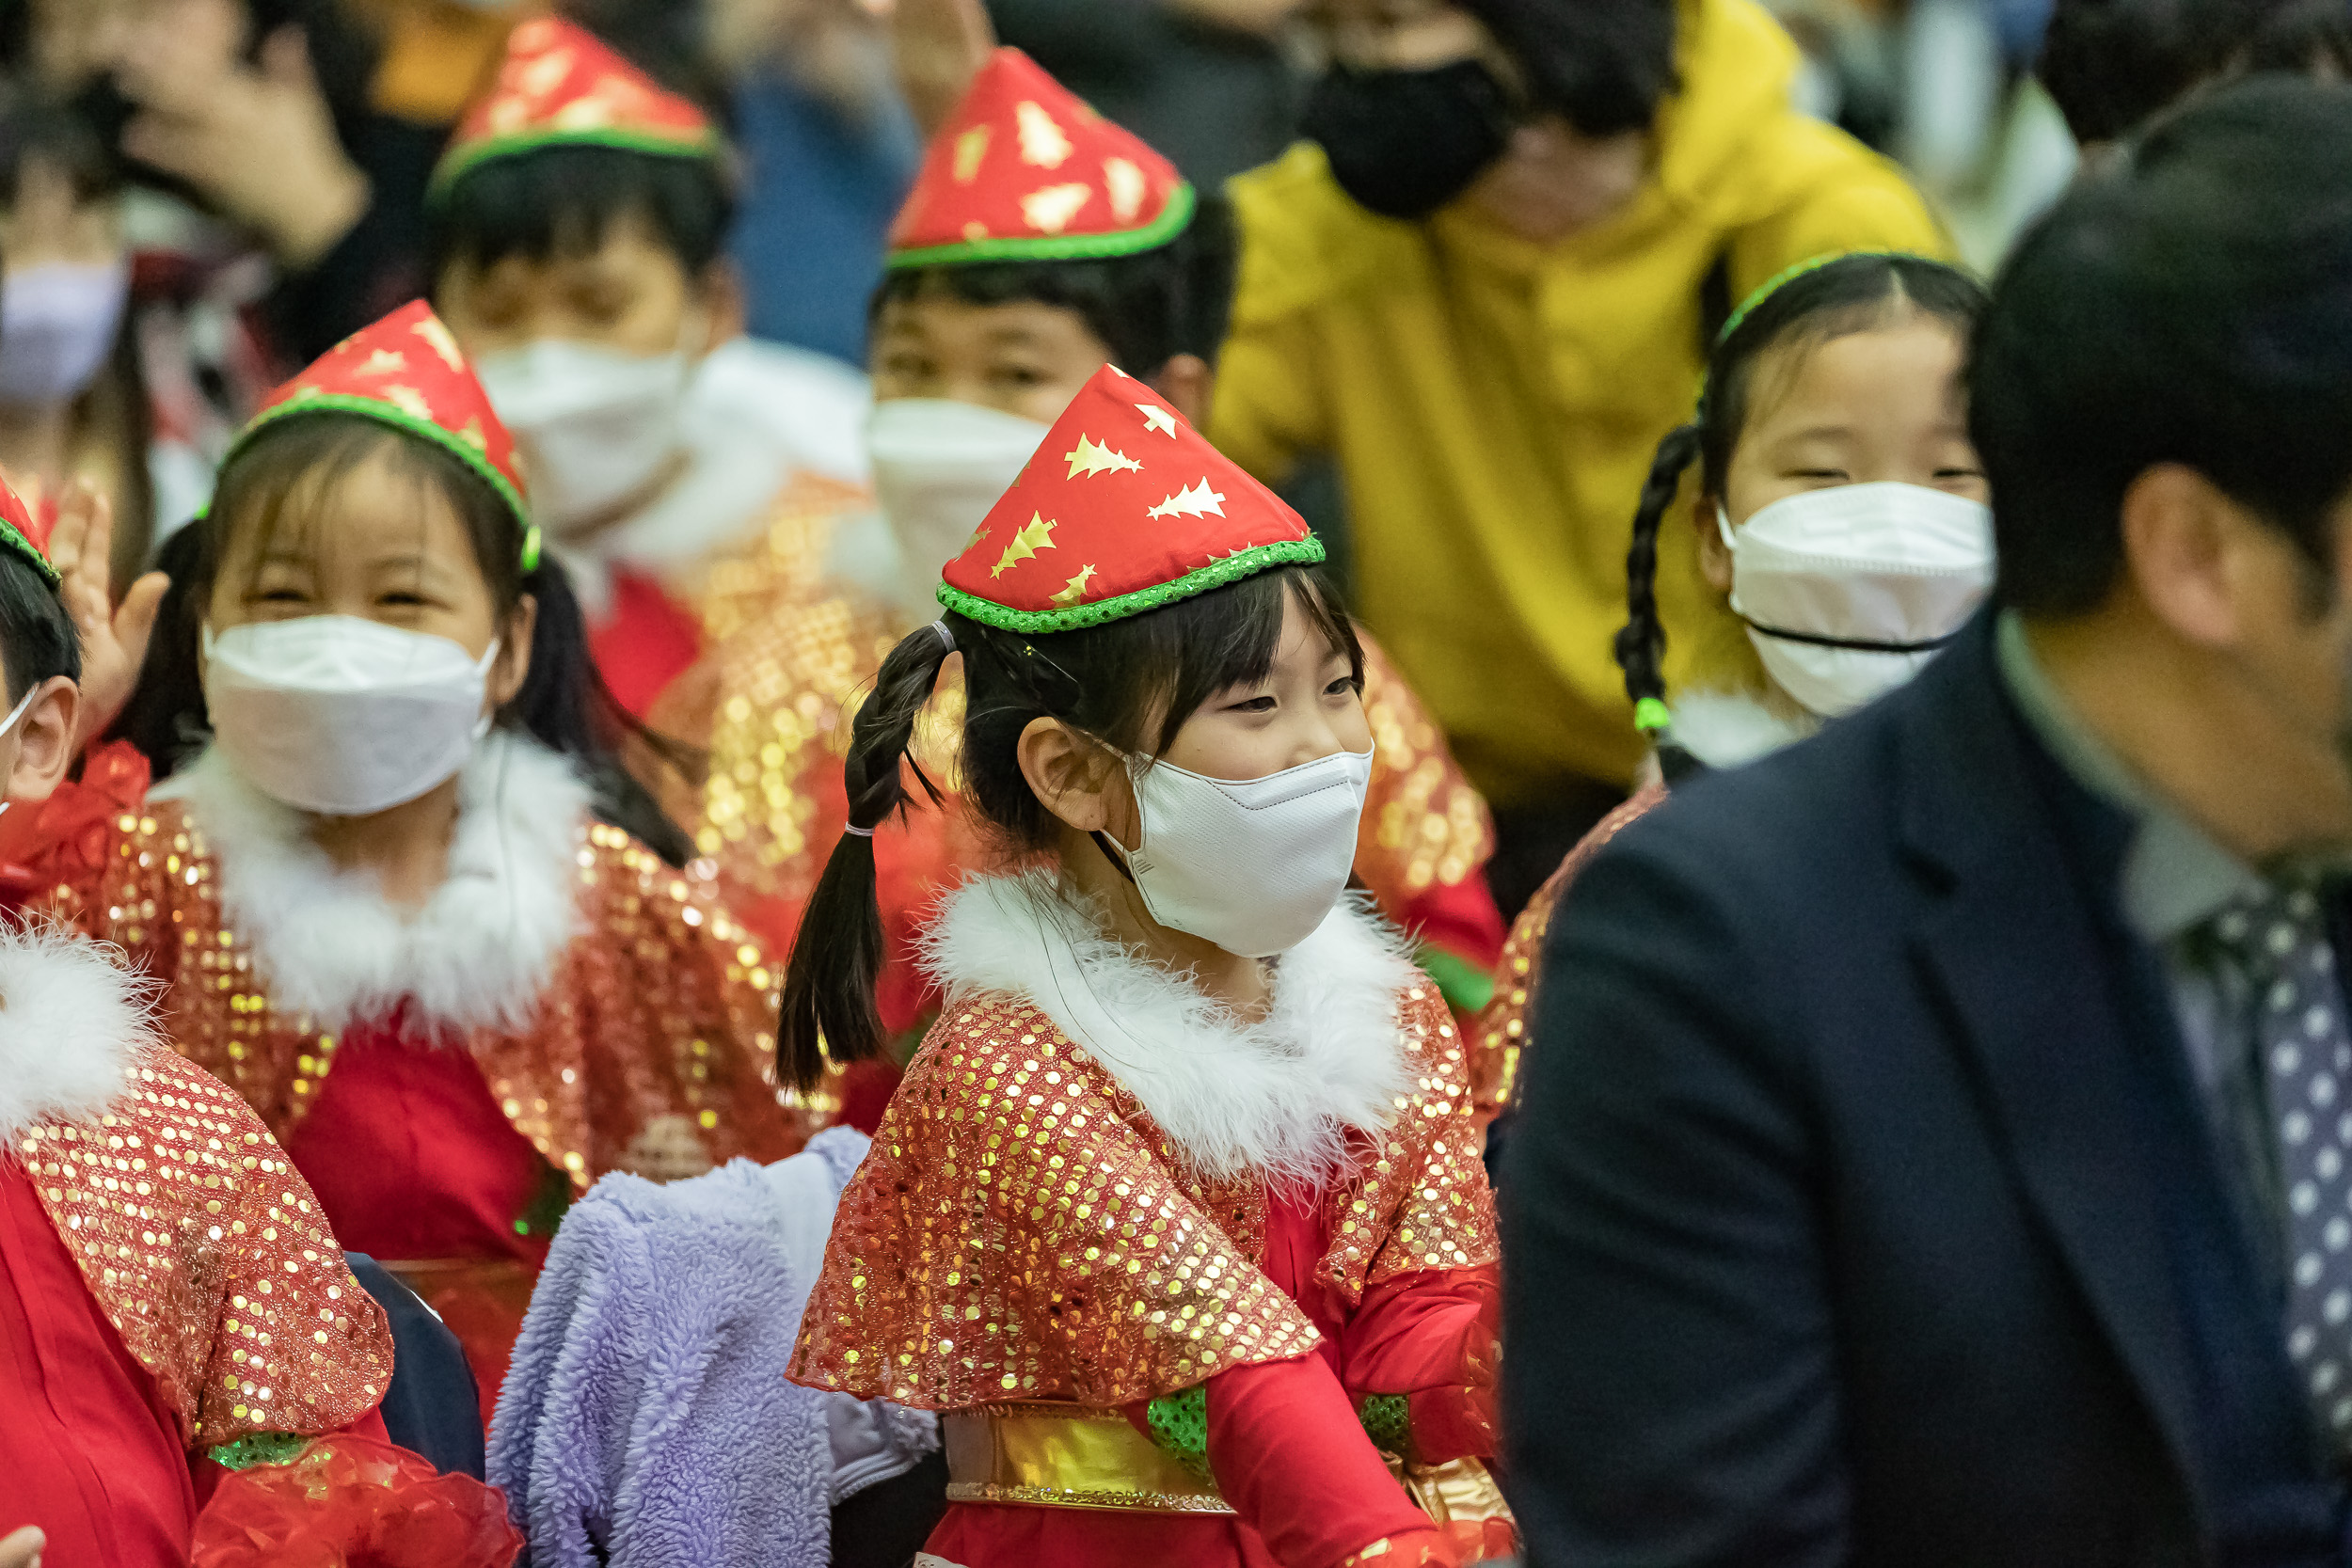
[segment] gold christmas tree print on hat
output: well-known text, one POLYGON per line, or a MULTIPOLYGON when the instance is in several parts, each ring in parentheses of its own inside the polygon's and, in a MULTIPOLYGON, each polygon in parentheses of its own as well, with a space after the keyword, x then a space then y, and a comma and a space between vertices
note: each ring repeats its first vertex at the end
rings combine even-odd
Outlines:
POLYGON ((1024 472, 996 503, 965 550, 946 566, 938 599, 957 613, 1002 629, 1033 634, 1075 629, 1138 614, 1284 564, 1320 562, 1326 552, 1295 512, 1211 446, 1141 383, 1107 367, 1093 377, 1062 414, 1024 472))
POLYGON ((1169 162, 1135 135, 1102 118, 1018 50, 1001 47, 982 68, 946 125, 934 136, 917 179, 892 229, 887 265, 901 268, 1004 260, 1071 260, 1128 255, 1166 245, 1183 230, 1193 215, 1196 194, 1169 162))

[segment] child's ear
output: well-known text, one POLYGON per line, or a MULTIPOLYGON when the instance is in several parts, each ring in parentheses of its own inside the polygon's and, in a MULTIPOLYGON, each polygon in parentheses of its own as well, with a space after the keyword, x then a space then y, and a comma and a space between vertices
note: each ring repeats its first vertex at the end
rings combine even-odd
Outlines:
POLYGON ((81 711, 81 694, 75 681, 60 675, 43 683, 14 729, 19 741, 15 764, 6 782, 6 799, 28 804, 46 801, 64 779, 75 757, 75 737, 81 711))
POLYGON ((1016 752, 1023 775, 1036 797, 1051 815, 1077 832, 1090 833, 1111 825, 1119 803, 1112 799, 1112 791, 1126 787, 1114 757, 1101 743, 1052 718, 1032 720, 1020 736, 1016 752))
POLYGON ((521 595, 501 631, 500 654, 489 673, 487 693, 493 712, 502 708, 519 693, 527 679, 531 666, 538 607, 535 595, 521 595))
POLYGON ((1731 553, 1723 538, 1718 515, 1722 504, 1718 497, 1702 493, 1693 503, 1692 516, 1697 534, 1699 565, 1705 580, 1719 594, 1729 594, 1733 584, 1731 553))
POLYGON ((1172 405, 1179 414, 1197 430, 1203 428, 1212 409, 1216 372, 1200 356, 1185 353, 1173 356, 1147 383, 1172 405))
POLYGON ((732 258, 723 257, 713 261, 702 274, 697 292, 697 302, 704 311, 708 325, 704 349, 705 354, 744 334, 748 317, 745 293, 740 273, 732 258))

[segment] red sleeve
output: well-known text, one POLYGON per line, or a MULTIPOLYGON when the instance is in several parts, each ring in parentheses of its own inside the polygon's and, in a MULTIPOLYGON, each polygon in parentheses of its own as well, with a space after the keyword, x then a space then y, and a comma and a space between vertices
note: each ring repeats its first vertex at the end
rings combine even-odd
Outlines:
POLYGON ((524 1542, 510 1524, 502 1493, 466 1476, 438 1474, 421 1457, 385 1442, 381 1421, 372 1413, 343 1431, 319 1438, 288 1464, 261 1465, 223 1475, 199 1519, 189 1552, 193 1568, 267 1568, 292 1562, 368 1562, 379 1568, 510 1568, 524 1542))
POLYGON ((1322 1355, 1235 1368, 1207 1381, 1209 1465, 1228 1503, 1253 1528, 1281 1568, 1334 1568, 1375 1544, 1389 1544, 1383 1564, 1453 1563, 1454 1559, 1427 1515, 1407 1497, 1368 1439, 1345 1393, 1322 1355))
POLYGON ((58 883, 84 884, 106 869, 114 820, 126 812, 136 813, 142 807, 151 776, 146 757, 127 742, 111 742, 92 748, 85 756, 80 778, 63 782, 42 806, 0 814, 0 905, 19 909, 58 883))
POLYGON ((1461 1457, 1492 1458, 1497 1452, 1494 1397, 1500 1315, 1499 1269, 1490 1266, 1398 1275, 1368 1291, 1346 1329, 1341 1349, 1346 1386, 1351 1395, 1407 1394, 1417 1458, 1432 1465, 1461 1457))

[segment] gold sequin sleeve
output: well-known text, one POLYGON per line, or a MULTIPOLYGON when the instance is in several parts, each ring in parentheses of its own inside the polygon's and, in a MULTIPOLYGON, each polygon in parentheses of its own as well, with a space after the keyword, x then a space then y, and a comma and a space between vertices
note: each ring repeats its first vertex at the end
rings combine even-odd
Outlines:
POLYGON ((1233 1367, 1289 1359, 1311 1351, 1319 1336, 1301 1311, 1256 1265, 1264 1217, 1257 1187, 1186 1190, 1166 1144, 1118 1082, 1026 1002, 996 996, 965 999, 941 1018, 895 1097, 867 1158, 844 1196, 790 1372, 798 1383, 947 1411, 1009 1401, 1060 1400, 1110 1407, 1175 1392, 1233 1367))
POLYGON ((313 1435, 344 1428, 379 1403, 392 1370, 392 1344, 381 1311, 353 1278, 310 1191, 255 1116, 232 1091, 169 1051, 151 1047, 139 1055, 127 1091, 111 1112, 88 1123, 36 1125, 22 1135, 17 1151, 51 1219, 96 1299, 134 1356, 154 1375, 191 1448, 210 1448, 264 1431, 313 1435))
POLYGON ((1652 783, 1612 812, 1576 846, 1514 922, 1500 960, 1494 999, 1471 1024, 1471 1094, 1481 1129, 1508 1107, 1514 1098, 1539 978, 1540 956, 1554 910, 1583 865, 1623 829, 1664 800, 1664 786, 1652 783))
POLYGON ((1492 1198, 1482 1159, 1483 1148, 1469 1092, 1467 1053, 1443 999, 1433 983, 1413 987, 1401 1001, 1399 1021, 1416 1073, 1416 1093, 1400 1101, 1398 1119, 1386 1145, 1360 1177, 1336 1227, 1331 1249, 1319 1269, 1320 1276, 1353 1304, 1368 1287, 1414 1272, 1468 1269, 1495 1263, 1500 1256, 1492 1198))

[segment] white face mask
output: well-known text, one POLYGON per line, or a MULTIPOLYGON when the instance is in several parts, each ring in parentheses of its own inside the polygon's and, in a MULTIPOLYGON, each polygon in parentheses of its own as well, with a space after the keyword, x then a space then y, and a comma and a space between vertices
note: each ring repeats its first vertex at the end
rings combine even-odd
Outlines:
POLYGON ((336 816, 368 816, 415 800, 458 772, 490 725, 485 701, 487 673, 501 648, 496 641, 478 661, 454 641, 353 617, 323 615, 203 631, 204 689, 216 744, 234 770, 263 793, 303 811, 336 816))
POLYGON ((605 519, 613 508, 647 487, 682 447, 681 416, 695 360, 684 346, 670 354, 646 356, 564 340, 550 339, 481 357, 475 367, 498 414, 516 436, 527 462, 534 514, 557 537, 605 519))
POLYGON ((113 349, 128 295, 130 273, 128 260, 103 265, 57 263, 8 273, 0 282, 0 402, 22 406, 52 406, 78 397, 95 378, 113 349))
POLYGON ((1318 928, 1338 902, 1350 876, 1374 752, 1340 752, 1253 781, 1218 781, 1160 762, 1128 762, 1141 819, 1141 847, 1127 852, 1105 833, 1099 841, 1119 850, 1151 914, 1163 927, 1199 937, 1240 957, 1263 958, 1288 951, 1318 928))
POLYGON ((1898 483, 1874 483, 1800 493, 1760 509, 1735 531, 1720 506, 1717 519, 1734 568, 1730 608, 1749 624, 1750 637, 1770 674, 1796 703, 1827 719, 1851 712, 1912 678, 1976 611, 1993 585, 1995 561, 1991 511, 1985 504, 1926 487, 1898 483))
POLYGON ((968 545, 993 506, 1012 484, 1050 432, 1048 425, 989 408, 949 400, 900 399, 878 403, 868 421, 867 439, 879 501, 903 558, 903 566, 926 596, 936 585, 942 570, 968 545))

